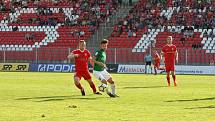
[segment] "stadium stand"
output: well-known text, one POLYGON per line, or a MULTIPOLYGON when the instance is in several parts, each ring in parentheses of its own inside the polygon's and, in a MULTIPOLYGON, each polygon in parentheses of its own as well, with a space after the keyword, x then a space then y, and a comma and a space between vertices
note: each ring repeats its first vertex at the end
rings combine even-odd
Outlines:
POLYGON ((150 49, 154 48, 159 50, 163 47, 166 42, 166 37, 170 35, 173 36, 174 40, 173 44, 175 44, 179 49, 179 63, 190 63, 188 64, 197 63, 209 63, 210 58, 214 59, 215 45, 214 44, 215 27, 214 6, 214 1, 202 2, 199 3, 190 1, 183 1, 185 2, 178 1, 168 0, 167 3, 163 2, 157 3, 154 1, 148 2, 144 0, 141 0, 131 11, 129 15, 122 21, 119 21, 117 25, 115 25, 114 31, 110 37, 112 47, 122 48, 126 47, 133 48, 132 51, 133 53, 138 52, 145 52, 150 49), (128 35, 133 32, 138 32, 137 36, 128 35), (136 45, 130 44, 133 40, 136 40, 136 45), (138 34, 140 30, 142 30, 140 38, 138 34), (182 49, 190 50, 186 52, 182 49), (207 58, 198 58, 203 56, 207 58), (116 37, 112 35, 119 35, 116 37), (189 62, 185 62, 186 59, 189 62), (188 58, 184 58, 187 56, 188 58))
MULTIPOLYGON (((105 22, 105 19, 116 11, 117 5, 114 0, 90 0, 86 1, 78 0, 70 1, 64 0, 54 1, 48 1, 44 0, 38 1, 23 0, 23 1, 1 1, 0 24, 0 43, 1 57, 3 57, 3 52, 5 50, 6 60, 28 60, 49 61, 65 61, 68 52, 68 48, 74 48, 78 45, 78 40, 83 39, 87 40, 91 37, 102 22, 105 22), (38 57, 35 59, 35 51, 37 51, 38 57), (49 48, 57 48, 55 52, 49 48), (20 57, 15 57, 11 55, 17 55, 20 57)), ((149 1, 145 0, 140 0, 133 7, 125 18, 120 18, 115 26, 112 34, 108 38, 110 42, 109 48, 117 48, 117 50, 109 49, 108 54, 112 55, 117 54, 117 60, 112 56, 108 58, 108 62, 115 62, 122 63, 138 61, 143 59, 145 52, 151 49, 156 49, 160 50, 165 43, 165 38, 170 35, 172 35, 174 39, 174 43, 179 49, 179 63, 188 64, 196 63, 197 64, 201 63, 208 64, 210 60, 215 60, 215 1, 213 0, 204 1, 180 0, 153 0, 149 1), (126 57, 121 55, 128 55, 126 57)))
POLYGON ((63 50, 63 56, 50 57, 48 56, 59 55, 58 53, 52 54, 46 50, 51 50, 50 47, 59 47, 68 48, 74 48, 77 46, 78 40, 83 39, 88 40, 99 25, 101 23, 105 21, 106 17, 110 15, 116 10, 117 4, 109 0, 92 0, 86 1, 78 0, 70 1, 66 0, 54 1, 48 1, 44 0, 38 1, 22 0, 24 1, 2 1, 1 4, 2 8, 1 13, 1 20, 0 35, 2 35, 0 38, 0 44, 1 42, 0 50, 7 51, 5 54, 12 57, 5 59, 14 60, 19 60, 19 58, 13 56, 22 56, 24 61, 26 56, 35 60, 34 56, 35 50, 38 52, 37 59, 50 61, 51 60, 62 60, 62 61, 66 59, 66 54, 63 50), (23 51, 21 52, 14 52, 10 50, 19 51, 23 51), (33 51, 31 52, 23 52, 24 51, 33 51), (43 57, 39 55, 45 56, 43 57))

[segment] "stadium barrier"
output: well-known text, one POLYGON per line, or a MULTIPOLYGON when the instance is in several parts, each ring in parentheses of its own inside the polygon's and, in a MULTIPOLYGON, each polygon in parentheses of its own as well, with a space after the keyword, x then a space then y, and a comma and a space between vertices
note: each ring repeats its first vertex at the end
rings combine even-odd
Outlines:
POLYGON ((176 66, 176 73, 179 74, 215 74, 215 66, 176 66))
POLYGON ((119 64, 117 73, 145 73, 145 65, 120 65, 119 64))
POLYGON ((0 71, 13 72, 25 72, 29 71, 29 63, 0 63, 0 71))
MULTIPOLYGON (((75 70, 75 65, 73 64, 44 64, 40 63, 42 64, 30 64, 30 66, 29 71, 34 72, 74 72, 75 70)), ((119 64, 108 64, 106 65, 107 67, 107 71, 111 73, 117 73, 118 65, 119 64)), ((92 72, 93 70, 92 64, 91 66, 89 63, 89 71, 92 72)))
MULTIPOLYGON (((34 49, 31 51, 13 51, 1 50, 0 53, 0 62, 3 63, 18 63, 22 62, 27 63, 57 63, 55 64, 62 63, 69 64, 73 61, 69 59, 68 60, 67 55, 73 50, 77 48, 69 48, 49 47, 45 47, 47 48, 34 49)), ((215 54, 213 53, 206 53, 205 50, 201 49, 202 50, 198 49, 196 50, 189 48, 177 48, 179 55, 179 56, 177 65, 188 65, 203 66, 214 65, 215 61, 215 54)), ((144 59, 146 52, 132 52, 132 48, 108 48, 107 53, 107 60, 106 62, 110 64, 125 64, 140 65, 145 63, 144 59)), ((97 48, 92 47, 88 48, 88 49, 91 53, 93 56, 97 48)), ((156 48, 159 54, 161 52, 161 48, 156 48)), ((154 48, 152 51, 149 47, 148 52, 153 52, 154 48)))
POLYGON ((73 64, 30 64, 30 68, 29 71, 34 72, 74 72, 75 70, 75 65, 73 64))
MULTIPOLYGON (((176 74, 215 74, 215 66, 190 66, 176 65, 175 68, 176 74)), ((145 73, 145 65, 119 65, 117 73, 145 73)), ((158 73, 162 74, 166 72, 162 70, 158 70, 158 73)), ((153 72, 155 71, 153 70, 152 70, 153 72)))

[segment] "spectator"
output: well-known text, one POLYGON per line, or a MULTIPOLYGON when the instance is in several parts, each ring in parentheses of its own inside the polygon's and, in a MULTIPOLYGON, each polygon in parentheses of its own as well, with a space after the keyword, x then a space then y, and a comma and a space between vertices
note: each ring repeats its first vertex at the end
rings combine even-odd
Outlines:
POLYGON ((85 34, 85 32, 84 31, 80 31, 79 35, 81 36, 79 37, 83 37, 85 34))
POLYGON ((132 37, 133 35, 133 33, 131 29, 129 29, 128 32, 128 37, 132 37))
POLYGON ((210 61, 210 65, 213 66, 215 65, 215 62, 212 58, 210 61))
POLYGON ((31 36, 28 32, 25 36, 25 38, 28 42, 31 38, 31 36))
POLYGON ((181 42, 184 46, 185 44, 185 38, 184 37, 180 39, 181 42))
POLYGON ((28 8, 28 4, 26 0, 23 0, 22 3, 22 8, 28 8))

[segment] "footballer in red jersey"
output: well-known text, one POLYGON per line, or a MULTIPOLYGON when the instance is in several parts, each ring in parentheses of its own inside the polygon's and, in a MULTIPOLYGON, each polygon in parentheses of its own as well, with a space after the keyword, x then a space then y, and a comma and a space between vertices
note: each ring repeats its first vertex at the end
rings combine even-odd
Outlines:
POLYGON ((157 70, 165 70, 165 67, 161 67, 160 64, 161 60, 160 56, 156 50, 154 50, 153 55, 153 63, 154 67, 155 75, 157 74, 157 70))
POLYGON ((172 40, 172 36, 168 36, 167 39, 167 43, 162 49, 162 56, 164 57, 164 61, 167 74, 167 78, 168 86, 170 86, 170 71, 174 81, 174 86, 177 86, 176 80, 175 69, 175 62, 178 62, 178 54, 176 46, 172 44, 173 38, 172 40))
POLYGON ((93 59, 92 58, 90 53, 86 48, 86 42, 84 40, 80 40, 79 44, 79 48, 77 49, 72 51, 68 56, 69 59, 74 59, 75 61, 75 69, 74 80, 76 87, 80 89, 83 97, 84 95, 85 97, 85 93, 84 89, 80 83, 81 78, 83 77, 89 84, 92 89, 94 94, 102 94, 98 92, 97 93, 96 88, 94 82, 92 80, 88 67, 88 62, 93 59))

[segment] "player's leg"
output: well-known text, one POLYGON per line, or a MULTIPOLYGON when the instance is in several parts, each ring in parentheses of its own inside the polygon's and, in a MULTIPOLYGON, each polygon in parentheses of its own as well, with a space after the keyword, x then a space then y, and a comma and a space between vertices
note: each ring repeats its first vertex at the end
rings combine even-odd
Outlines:
POLYGON ((146 61, 145 68, 145 75, 147 72, 147 63, 146 61))
POLYGON ((113 96, 108 89, 108 86, 107 81, 103 76, 101 72, 102 71, 93 71, 93 73, 96 78, 101 81, 101 83, 105 84, 106 86, 105 90, 107 94, 111 97, 113 96))
POLYGON ((157 69, 161 70, 165 70, 165 67, 163 66, 161 66, 157 69))
POLYGON ((157 75, 157 68, 155 66, 154 69, 155 73, 153 74, 157 75))
POLYGON ((112 93, 115 97, 119 97, 116 95, 116 88, 114 80, 113 81, 112 77, 111 77, 107 80, 110 85, 112 92, 112 93))
POLYGON ((84 89, 80 83, 81 77, 79 73, 75 73, 74 78, 74 82, 77 88, 80 89, 82 96, 85 96, 85 93, 84 89))
POLYGON ((83 77, 89 84, 91 88, 92 89, 94 94, 98 94, 101 95, 101 93, 97 92, 96 87, 94 83, 90 74, 90 72, 85 72, 83 75, 83 77))
POLYGON ((101 72, 103 73, 102 74, 107 81, 110 85, 112 92, 112 94, 116 97, 117 97, 116 92, 116 88, 115 83, 110 74, 105 70, 101 72))
POLYGON ((172 71, 171 74, 174 81, 174 86, 177 86, 176 77, 175 71, 172 71))
POLYGON ((149 62, 149 65, 151 73, 152 75, 152 64, 153 63, 149 62))
POLYGON ((168 86, 170 86, 170 72, 167 72, 166 79, 167 77, 168 86))
POLYGON ((160 63, 161 62, 156 62, 156 64, 155 64, 157 68, 157 70, 165 70, 165 66, 161 66, 160 63))
POLYGON ((154 73, 155 71, 154 75, 157 75, 157 66, 158 65, 154 64, 154 73))
POLYGON ((148 62, 146 62, 145 67, 145 73, 148 74, 149 73, 150 63, 148 62))
POLYGON ((99 95, 103 95, 99 92, 97 92, 96 87, 92 79, 87 79, 86 81, 88 82, 90 86, 93 91, 93 93, 99 95))
POLYGON ((168 84, 169 87, 170 85, 170 67, 168 66, 166 66, 166 77, 168 84))
POLYGON ((89 72, 84 72, 83 74, 83 78, 88 82, 90 86, 94 93, 95 91, 96 93, 96 88, 94 82, 92 80, 91 76, 89 72))

